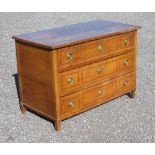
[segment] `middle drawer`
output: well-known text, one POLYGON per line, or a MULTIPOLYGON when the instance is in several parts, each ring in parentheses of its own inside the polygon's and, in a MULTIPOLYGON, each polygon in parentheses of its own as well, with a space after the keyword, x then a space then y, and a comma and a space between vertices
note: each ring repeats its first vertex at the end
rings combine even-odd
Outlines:
POLYGON ((108 59, 89 65, 88 65, 75 69, 61 73, 59 73, 60 92, 62 96, 67 95, 71 93, 73 93, 80 89, 84 87, 88 87, 92 85, 96 84, 108 79, 116 76, 124 72, 132 71, 134 66, 134 51, 126 54, 125 54, 112 58, 108 59))

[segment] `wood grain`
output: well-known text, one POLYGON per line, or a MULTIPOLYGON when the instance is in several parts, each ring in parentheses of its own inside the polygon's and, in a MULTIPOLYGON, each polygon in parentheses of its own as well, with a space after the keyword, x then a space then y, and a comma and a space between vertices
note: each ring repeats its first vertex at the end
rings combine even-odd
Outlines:
POLYGON ((18 59, 18 66, 19 64, 18 71, 20 81, 21 99, 22 103, 40 111, 54 118, 56 118, 55 104, 53 101, 53 89, 52 80, 53 82, 52 75, 50 57, 50 53, 45 51, 42 49, 31 46, 30 46, 16 42, 18 59))
POLYGON ((58 62, 59 62, 58 66, 59 72, 63 72, 64 71, 69 70, 75 67, 79 67, 85 65, 95 62, 99 60, 103 60, 115 55, 118 55, 124 52, 125 54, 125 52, 134 50, 135 45, 134 42, 135 32, 131 32, 129 33, 123 34, 110 37, 97 40, 77 45, 59 49, 57 52, 58 52, 58 62), (125 42, 126 38, 129 42, 126 46, 125 42), (67 58, 68 54, 71 54, 71 58, 69 59, 67 58), (100 46, 102 49, 102 51, 100 50, 99 49, 100 46))
POLYGON ((60 95, 62 96, 70 94, 78 91, 86 87, 99 83, 103 82, 105 80, 109 79, 114 78, 122 74, 129 72, 134 71, 135 62, 134 61, 134 51, 128 53, 120 55, 116 57, 111 58, 95 63, 88 65, 75 69, 61 73, 59 73, 60 95), (68 79, 70 79, 70 78, 74 81, 70 84, 68 83, 68 79), (125 61, 127 61, 127 63, 125 66, 125 61), (99 71, 101 70, 102 72, 100 73, 99 71))
POLYGON ((92 87, 84 89, 82 91, 63 97, 62 97, 61 101, 63 105, 64 107, 65 105, 65 110, 62 110, 61 113, 62 120, 63 120, 69 117, 76 115, 80 113, 88 110, 92 108, 105 103, 110 100, 127 93, 135 89, 135 72, 131 72, 127 74, 125 74, 123 75, 114 79, 104 82, 92 87), (75 106, 71 108, 69 105, 70 101, 74 101, 75 102, 75 106), (123 84, 127 79, 129 83, 127 86, 124 86, 123 84), (103 94, 99 95, 99 91, 103 91, 103 94))
POLYGON ((136 86, 136 69, 137 47, 137 29, 141 27, 131 25, 105 21, 99 20, 88 22, 64 27, 40 31, 13 37, 16 41, 16 50, 20 96, 21 110, 24 114, 28 108, 38 114, 48 118, 54 121, 54 127, 58 132, 61 128, 61 121, 65 119, 100 105, 122 95, 127 94, 132 98, 135 96, 136 86))
POLYGON ((134 31, 140 28, 140 26, 136 26, 114 22, 101 20, 93 20, 95 21, 90 21, 88 22, 70 25, 59 28, 44 30, 30 33, 13 36, 13 38, 22 42, 30 43, 31 44, 41 46, 46 48, 55 49, 77 44, 106 37, 113 35, 134 31))

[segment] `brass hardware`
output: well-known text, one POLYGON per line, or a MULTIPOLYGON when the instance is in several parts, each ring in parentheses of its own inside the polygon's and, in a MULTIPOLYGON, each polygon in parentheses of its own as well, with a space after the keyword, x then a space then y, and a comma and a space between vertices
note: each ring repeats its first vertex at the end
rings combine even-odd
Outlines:
POLYGON ((69 105, 72 109, 74 106, 74 101, 70 101, 69 104, 69 105))
POLYGON ((98 50, 101 54, 104 50, 104 49, 102 45, 100 45, 98 46, 98 50))
POLYGON ((73 78, 68 78, 67 82, 68 84, 72 84, 73 82, 73 78))
POLYGON ((124 66, 127 66, 129 62, 127 61, 129 60, 125 60, 124 62, 124 66))
POLYGON ((101 96, 105 93, 101 90, 99 90, 98 93, 99 96, 101 96))
POLYGON ((72 53, 67 53, 67 59, 70 60, 74 57, 73 56, 72 53))
POLYGON ((123 84, 125 87, 128 86, 128 80, 125 80, 123 84))
POLYGON ((98 68, 97 72, 98 70, 98 74, 102 74, 103 72, 103 68, 99 67, 101 68, 98 68))
POLYGON ((129 39, 125 39, 124 42, 125 45, 129 45, 129 39))

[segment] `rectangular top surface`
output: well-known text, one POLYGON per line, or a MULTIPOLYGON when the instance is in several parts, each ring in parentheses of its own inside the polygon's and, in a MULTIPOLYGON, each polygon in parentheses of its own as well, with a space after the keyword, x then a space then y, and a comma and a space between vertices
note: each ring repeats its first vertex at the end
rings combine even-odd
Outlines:
POLYGON ((83 23, 75 24, 58 28, 44 30, 30 33, 23 34, 15 36, 13 36, 14 39, 27 43, 29 43, 35 45, 39 45, 39 46, 51 49, 55 49, 80 43, 92 40, 98 39, 109 36, 122 33, 128 32, 136 30, 141 27, 132 25, 119 23, 115 22, 100 20, 93 20, 95 21, 91 21, 83 23))

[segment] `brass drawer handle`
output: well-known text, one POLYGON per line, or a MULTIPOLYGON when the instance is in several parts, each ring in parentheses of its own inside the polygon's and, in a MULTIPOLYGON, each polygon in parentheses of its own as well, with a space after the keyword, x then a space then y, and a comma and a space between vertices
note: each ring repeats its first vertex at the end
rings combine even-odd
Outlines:
POLYGON ((129 45, 129 39, 125 39, 124 42, 125 45, 129 45))
POLYGON ((101 54, 104 50, 104 49, 102 45, 100 45, 98 46, 98 50, 101 54))
POLYGON ((73 108, 74 108, 74 101, 70 101, 69 104, 70 107, 73 108))
POLYGON ((129 64, 128 60, 125 60, 124 62, 124 66, 127 66, 129 64))
POLYGON ((128 80, 125 80, 123 84, 125 87, 128 86, 128 80))
POLYGON ((73 79, 74 78, 68 78, 67 82, 68 84, 72 84, 74 82, 73 79))
POLYGON ((67 53, 67 59, 70 60, 74 57, 73 56, 72 53, 67 53))
POLYGON ((103 96, 104 92, 101 90, 99 90, 98 93, 99 96, 103 96))
POLYGON ((103 72, 103 68, 99 67, 101 68, 98 68, 97 72, 98 70, 98 74, 102 74, 103 72))

